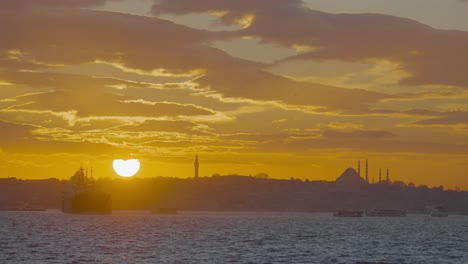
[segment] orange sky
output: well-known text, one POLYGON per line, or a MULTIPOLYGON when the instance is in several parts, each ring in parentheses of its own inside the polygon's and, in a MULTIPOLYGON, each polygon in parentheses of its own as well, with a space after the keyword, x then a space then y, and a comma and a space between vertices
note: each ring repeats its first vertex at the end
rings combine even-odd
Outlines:
POLYGON ((454 12, 450 17, 450 10, 466 10, 468 1, 451 0, 438 7, 432 0, 422 9, 413 13, 406 11, 403 2, 388 0, 386 8, 378 8, 362 0, 355 0, 356 6, 339 6, 337 1, 263 0, 216 1, 204 0, 140 0, 136 1, 94 0, 75 1, 67 0, 8 0, 0 2, 0 139, 1 177, 38 178, 69 178, 81 163, 90 164, 98 177, 117 177, 112 170, 112 159, 138 158, 142 162, 139 177, 165 176, 188 177, 193 175, 193 158, 197 152, 200 156, 200 175, 235 173, 247 175, 263 172, 275 178, 295 178, 315 180, 334 180, 349 166, 355 167, 358 159, 369 159, 371 177, 377 177, 379 168, 390 168, 391 179, 433 186, 468 189, 468 74, 468 25, 454 12), (426 14, 437 9, 445 19, 444 23, 426 14))

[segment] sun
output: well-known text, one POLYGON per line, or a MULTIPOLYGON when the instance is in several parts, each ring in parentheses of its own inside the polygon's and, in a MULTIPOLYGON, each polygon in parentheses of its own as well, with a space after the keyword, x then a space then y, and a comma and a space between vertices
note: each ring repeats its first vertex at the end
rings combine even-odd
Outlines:
POLYGON ((132 177, 139 171, 140 167, 140 163, 138 159, 133 159, 127 160, 117 159, 113 161, 113 168, 114 170, 119 176, 124 177, 132 177))

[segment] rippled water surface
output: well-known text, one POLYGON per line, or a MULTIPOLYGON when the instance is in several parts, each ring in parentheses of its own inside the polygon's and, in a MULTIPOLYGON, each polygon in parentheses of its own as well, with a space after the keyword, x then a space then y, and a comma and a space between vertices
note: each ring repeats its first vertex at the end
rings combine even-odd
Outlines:
POLYGON ((330 214, 268 213, 183 212, 176 215, 153 215, 142 211, 122 212, 117 211, 112 215, 77 215, 63 214, 57 211, 44 212, 0 212, 0 263, 206 263, 358 263, 362 262, 381 263, 468 263, 468 216, 450 216, 446 218, 433 218, 422 215, 412 215, 401 218, 335 218, 330 214))

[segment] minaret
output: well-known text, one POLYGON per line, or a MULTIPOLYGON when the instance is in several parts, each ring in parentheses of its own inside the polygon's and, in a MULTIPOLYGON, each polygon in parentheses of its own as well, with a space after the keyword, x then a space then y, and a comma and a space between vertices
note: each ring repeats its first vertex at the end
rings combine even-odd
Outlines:
POLYGON ((365 172, 366 176, 366 183, 369 183, 368 174, 368 161, 366 158, 366 168, 365 172))
POLYGON ((79 180, 79 184, 82 184, 84 181, 84 177, 85 177, 83 165, 81 163, 80 168, 80 173, 79 180))
POLYGON ((95 180, 94 182, 93 173, 93 168, 92 166, 90 172, 92 173, 90 174, 91 180, 91 185, 94 186, 95 180))
POLYGON ((196 155, 194 165, 195 170, 194 175, 195 178, 198 178, 199 174, 199 166, 198 155, 196 155))
POLYGON ((390 182, 389 175, 389 171, 387 167, 386 176, 386 182, 389 183, 390 182))
POLYGON ((379 183, 380 183, 382 179, 381 172, 381 168, 379 168, 379 183))
POLYGON ((358 160, 358 175, 361 176, 360 171, 360 160, 358 160))

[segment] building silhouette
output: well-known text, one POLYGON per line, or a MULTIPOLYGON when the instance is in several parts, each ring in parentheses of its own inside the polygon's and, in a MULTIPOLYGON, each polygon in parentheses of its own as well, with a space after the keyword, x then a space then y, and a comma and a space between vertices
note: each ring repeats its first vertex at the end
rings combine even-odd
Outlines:
POLYGON ((360 164, 360 160, 358 160, 358 168, 357 172, 358 176, 361 176, 360 164))
POLYGON ((365 172, 366 180, 365 178, 367 184, 368 182, 369 184, 368 173, 368 161, 366 158, 366 165, 365 172))
MULTIPOLYGON (((366 159, 365 168, 365 182, 368 183, 369 183, 368 166, 368 159, 366 159)), ((358 160, 357 174, 360 178, 361 176, 361 167, 360 160, 358 160)))
POLYGON ((354 168, 348 168, 340 175, 342 176, 338 177, 335 181, 337 184, 344 185, 354 185, 354 186, 358 185, 362 185, 366 183, 364 179, 361 178, 354 168))
POLYGON ((199 176, 199 164, 198 155, 195 156, 194 169, 194 178, 198 178, 199 176))
MULTIPOLYGON (((383 176, 382 169, 383 168, 379 168, 378 177, 379 178, 374 178, 374 176, 372 176, 372 180, 369 174, 369 163, 367 158, 365 161, 365 168, 363 168, 363 170, 365 169, 365 178, 364 175, 362 177, 366 183, 371 184, 381 183, 384 184, 390 184, 391 182, 389 174, 389 168, 386 168, 386 173, 385 171, 383 172, 387 174, 383 176)), ((357 175, 361 178, 361 164, 360 160, 358 160, 357 169, 355 170, 357 175)))

